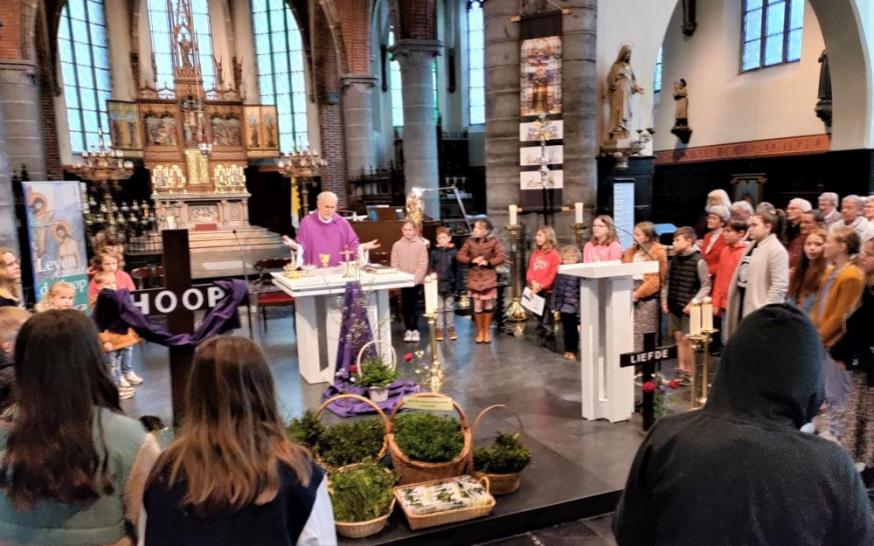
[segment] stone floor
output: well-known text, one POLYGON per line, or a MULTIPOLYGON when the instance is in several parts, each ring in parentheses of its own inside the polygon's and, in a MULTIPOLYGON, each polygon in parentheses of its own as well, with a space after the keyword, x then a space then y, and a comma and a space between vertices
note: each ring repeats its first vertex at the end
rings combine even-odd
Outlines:
MULTIPOLYGON (((496 516, 509 517, 537 505, 618 491, 623 488, 631 462, 642 437, 639 420, 612 424, 605 421, 586 421, 581 418, 580 364, 564 361, 560 355, 539 346, 529 337, 518 338, 497 334, 491 346, 474 343, 471 320, 458 316, 459 341, 439 344, 446 374, 444 392, 455 399, 466 412, 471 423, 481 409, 497 403, 506 404, 519 414, 535 459, 523 477, 523 493, 502 497, 494 512, 496 516)), ((318 407, 325 384, 309 385, 298 375, 293 319, 289 310, 271 309, 266 334, 256 325, 255 338, 266 354, 276 380, 282 414, 289 418, 301 414, 305 409, 318 407)), ((145 379, 134 398, 122 403, 129 415, 157 415, 169 423, 172 415, 168 367, 168 349, 154 344, 143 343, 135 348, 135 368, 145 379)), ((507 539, 495 544, 610 544, 609 522, 597 519, 574 522, 507 539)), ((483 423, 477 436, 489 436, 497 430, 508 431, 517 427, 515 418, 507 412, 493 412, 483 423)), ((393 518, 390 527, 380 535, 390 538, 410 533, 398 518, 393 518)), ((414 346, 401 342, 401 325, 395 321, 393 335, 399 355, 411 350, 414 346)), ((411 369, 402 362, 400 367, 404 376, 413 377, 411 369)), ((247 335, 245 324, 239 335, 247 335)))

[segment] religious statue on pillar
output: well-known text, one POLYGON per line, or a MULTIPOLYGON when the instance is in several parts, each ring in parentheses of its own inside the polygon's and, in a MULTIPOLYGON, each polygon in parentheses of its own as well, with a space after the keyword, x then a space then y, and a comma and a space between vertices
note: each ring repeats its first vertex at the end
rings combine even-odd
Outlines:
POLYGON ((607 80, 607 86, 609 98, 610 114, 608 125, 608 139, 613 140, 620 140, 629 138, 632 133, 631 122, 633 115, 632 101, 634 94, 641 94, 645 89, 637 85, 636 78, 630 64, 632 49, 630 44, 624 44, 621 48, 616 60, 611 67, 607 80))
POLYGON ((673 84, 673 97, 676 103, 675 118, 675 124, 671 131, 671 133, 677 136, 683 144, 688 144, 692 131, 688 124, 688 93, 686 80, 682 78, 673 84))

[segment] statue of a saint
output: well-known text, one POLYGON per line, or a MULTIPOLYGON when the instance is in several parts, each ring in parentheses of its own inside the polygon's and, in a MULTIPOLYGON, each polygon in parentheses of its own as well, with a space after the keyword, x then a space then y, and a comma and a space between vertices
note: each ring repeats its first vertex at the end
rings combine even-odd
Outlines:
POLYGON ((178 42, 179 53, 183 68, 193 68, 192 51, 192 42, 187 38, 189 37, 183 35, 178 42))
POLYGON ((688 126, 688 99, 687 84, 685 79, 681 79, 673 84, 673 97, 676 103, 675 116, 675 127, 684 127, 688 126))
POLYGON ((607 85, 609 97, 610 111, 608 130, 608 135, 611 140, 617 140, 631 137, 631 132, 630 124, 632 116, 632 95, 645 92, 643 88, 637 85, 636 78, 630 65, 631 57, 631 46, 625 43, 620 51, 608 74, 607 85))

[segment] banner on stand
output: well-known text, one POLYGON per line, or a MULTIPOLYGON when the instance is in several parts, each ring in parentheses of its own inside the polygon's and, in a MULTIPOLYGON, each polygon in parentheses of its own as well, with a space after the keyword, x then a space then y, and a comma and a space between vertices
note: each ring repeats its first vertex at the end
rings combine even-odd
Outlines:
POLYGON ((43 182, 22 182, 26 204, 29 247, 33 267, 34 285, 37 301, 41 301, 55 282, 65 281, 73 285, 76 295, 74 303, 75 309, 88 310, 87 288, 88 284, 86 243, 82 212, 82 196, 79 181, 48 181, 43 182))

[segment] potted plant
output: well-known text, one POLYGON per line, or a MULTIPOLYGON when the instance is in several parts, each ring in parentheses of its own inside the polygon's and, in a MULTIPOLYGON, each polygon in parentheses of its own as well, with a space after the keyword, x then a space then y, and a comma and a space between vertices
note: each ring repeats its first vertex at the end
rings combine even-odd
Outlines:
POLYGON ((492 494, 505 494, 515 492, 521 484, 520 473, 530 462, 531 458, 530 450, 521 442, 519 433, 505 434, 499 432, 492 446, 474 449, 473 466, 473 475, 488 477, 492 494))
POLYGON ((339 534, 349 538, 361 538, 378 533, 385 525, 393 509, 395 501, 393 493, 393 487, 396 481, 396 476, 392 471, 376 463, 362 463, 343 468, 331 474, 329 488, 331 495, 336 527, 339 534))
POLYGON ((369 398, 375 402, 381 402, 387 400, 388 396, 389 386, 398 379, 399 374, 395 368, 387 364, 380 358, 377 357, 375 358, 367 358, 359 365, 357 382, 360 387, 367 389, 369 398))

